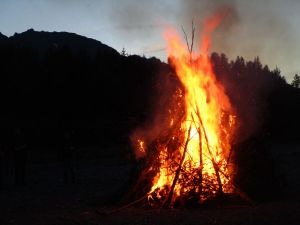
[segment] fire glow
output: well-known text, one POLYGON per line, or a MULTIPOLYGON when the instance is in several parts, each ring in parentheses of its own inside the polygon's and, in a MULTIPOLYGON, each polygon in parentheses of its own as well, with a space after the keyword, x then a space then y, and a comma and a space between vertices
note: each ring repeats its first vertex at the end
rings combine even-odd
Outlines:
MULTIPOLYGON (((216 15, 206 20, 202 34, 202 38, 200 46, 200 54, 192 51, 187 44, 181 41, 179 37, 173 29, 168 29, 164 36, 167 42, 167 47, 170 64, 174 67, 177 75, 185 90, 177 90, 176 94, 176 99, 181 99, 184 104, 184 114, 180 121, 175 120, 174 112, 170 110, 169 118, 166 118, 169 125, 169 129, 171 134, 168 141, 160 141, 159 137, 156 144, 157 160, 146 169, 154 174, 152 180, 151 188, 148 194, 148 202, 152 205, 158 204, 163 205, 173 206, 176 202, 193 198, 200 202, 223 193, 230 193, 234 190, 231 182, 233 167, 230 162, 231 144, 235 128, 235 123, 236 119, 234 111, 222 85, 217 81, 209 55, 209 51, 211 43, 211 34, 221 22, 222 15, 216 15)), ((146 148, 147 144, 144 140, 139 139, 138 142, 139 151, 145 152, 152 150, 146 148)))

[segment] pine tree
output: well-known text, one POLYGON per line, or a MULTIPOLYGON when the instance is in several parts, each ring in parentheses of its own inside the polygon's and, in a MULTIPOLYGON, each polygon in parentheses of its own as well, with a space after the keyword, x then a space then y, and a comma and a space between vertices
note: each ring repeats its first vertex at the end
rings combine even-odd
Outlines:
POLYGON ((292 86, 296 88, 299 88, 300 86, 300 76, 297 74, 295 74, 292 82, 291 83, 292 86))

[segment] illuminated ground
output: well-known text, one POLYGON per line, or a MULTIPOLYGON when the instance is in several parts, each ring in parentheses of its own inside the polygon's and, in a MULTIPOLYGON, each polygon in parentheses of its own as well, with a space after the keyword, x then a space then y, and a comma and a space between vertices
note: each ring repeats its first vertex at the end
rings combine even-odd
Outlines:
POLYGON ((7 224, 48 224, 125 224, 131 225, 136 224, 147 224, 151 225, 156 224, 190 224, 226 224, 230 225, 239 224, 299 224, 300 218, 300 196, 299 192, 300 172, 300 167, 299 163, 300 157, 299 146, 278 146, 275 148, 282 164, 287 178, 287 186, 284 198, 276 201, 260 204, 253 207, 235 207, 219 209, 202 209, 164 210, 160 211, 131 207, 116 213, 107 216, 99 215, 95 210, 102 210, 106 205, 107 209, 114 209, 115 205, 107 207, 113 197, 119 197, 114 193, 118 193, 120 189, 128 177, 129 166, 117 160, 90 160, 77 164, 77 183, 73 185, 64 185, 61 178, 58 165, 53 162, 45 165, 44 163, 37 163, 31 168, 36 171, 30 178, 31 183, 24 187, 17 188, 7 185, 0 192, 0 224, 6 225, 7 224))

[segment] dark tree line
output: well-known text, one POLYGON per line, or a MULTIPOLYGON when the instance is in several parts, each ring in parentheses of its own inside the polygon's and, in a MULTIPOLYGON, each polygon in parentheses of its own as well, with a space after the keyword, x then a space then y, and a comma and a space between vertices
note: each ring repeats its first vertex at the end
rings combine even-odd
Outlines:
POLYGON ((83 52, 75 54, 67 47, 49 50, 46 55, 39 57, 33 49, 12 47, 0 49, 1 73, 0 81, 1 89, 1 116, 2 128, 11 128, 22 127, 29 130, 36 139, 49 144, 55 144, 55 132, 71 128, 76 129, 82 138, 77 139, 85 144, 101 141, 103 145, 122 142, 132 127, 145 118, 149 109, 148 102, 152 94, 151 89, 154 84, 154 78, 160 71, 160 67, 167 67, 155 59, 147 59, 136 56, 125 57, 118 55, 104 55, 98 54, 92 59, 83 52), (40 135, 38 139, 35 135, 40 135))
MULTIPOLYGON (((289 123, 290 118, 296 119, 299 112, 299 106, 296 104, 300 102, 299 96, 299 92, 286 83, 285 77, 281 73, 279 69, 270 70, 267 65, 262 65, 262 64, 257 56, 253 61, 247 61, 241 56, 230 62, 224 54, 213 53, 212 56, 215 71, 218 78, 223 84, 228 95, 236 111, 238 117, 239 127, 238 135, 237 139, 240 141, 244 140, 250 136, 262 133, 278 140, 276 135, 277 135, 281 126, 282 126, 281 121, 285 121, 289 123), (293 106, 294 107, 290 112, 289 117, 283 108, 293 106), (282 102, 281 98, 291 101, 286 107, 287 102, 282 102), (283 92, 281 97, 277 96, 277 92, 283 92), (282 107, 277 106, 276 104, 283 104, 282 107), (278 127, 274 125, 278 123, 278 127)), ((284 134, 281 140, 284 141, 288 135, 296 134, 297 130, 293 129, 284 134)))
MULTIPOLYGON (((84 48, 75 50, 66 44, 60 45, 50 45, 41 54, 40 47, 35 48, 27 45, 15 44, 16 41, 0 47, 0 90, 1 108, 0 115, 1 129, 10 129, 20 127, 27 130, 33 143, 55 145, 60 134, 71 128, 75 130, 79 144, 97 144, 106 145, 128 143, 128 135, 132 129, 149 118, 160 93, 164 91, 158 88, 163 81, 162 76, 168 76, 175 77, 174 72, 170 66, 154 58, 147 59, 139 56, 127 56, 111 50, 105 50, 107 46, 96 44, 92 54, 84 48)), ((213 53, 211 57, 217 77, 224 86, 227 93, 236 109, 241 122, 239 139, 245 138, 252 134, 263 130, 277 138, 282 128, 289 126, 289 130, 283 133, 284 137, 296 137, 298 120, 296 115, 299 111, 299 90, 288 85, 278 69, 271 71, 267 66, 263 66, 258 57, 251 61, 245 61, 242 57, 238 57, 233 61, 229 61, 224 54, 213 53)), ((26 32, 26 41, 32 33, 38 33, 31 30, 26 32)), ((22 38, 17 35, 18 39, 22 38)))
POLYGON ((300 76, 297 74, 295 74, 292 81, 291 85, 296 88, 299 88, 300 86, 300 76))
POLYGON ((295 83, 297 83, 297 76, 294 77, 293 85, 288 85, 285 79, 278 68, 270 70, 267 65, 263 66, 258 57, 251 61, 245 61, 242 57, 238 57, 233 61, 229 61, 224 54, 219 55, 215 53, 212 56, 214 67, 219 80, 223 83, 231 101, 236 111, 238 120, 238 130, 236 140, 233 147, 233 156, 236 168, 234 180, 237 186, 250 196, 253 200, 258 201, 268 200, 276 198, 280 198, 288 184, 287 184, 285 175, 281 167, 281 162, 274 158, 271 146, 280 143, 284 143, 299 142, 300 138, 299 134, 300 96, 300 92, 295 83))

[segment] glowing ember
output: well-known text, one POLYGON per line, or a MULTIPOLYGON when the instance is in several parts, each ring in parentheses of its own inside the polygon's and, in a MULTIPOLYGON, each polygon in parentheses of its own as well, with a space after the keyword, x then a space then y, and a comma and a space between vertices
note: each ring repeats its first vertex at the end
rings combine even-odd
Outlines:
MULTIPOLYGON (((222 15, 218 15, 206 21, 203 34, 200 51, 201 55, 186 49, 186 44, 182 43, 180 39, 174 30, 170 29, 164 34, 168 44, 168 53, 171 64, 175 68, 177 76, 183 85, 185 90, 182 92, 177 90, 177 95, 183 95, 185 107, 185 116, 180 122, 179 127, 175 125, 174 117, 166 118, 171 130, 173 129, 170 141, 158 142, 156 147, 157 153, 157 170, 153 169, 156 165, 152 165, 148 170, 153 172, 154 176, 152 182, 151 189, 148 194, 148 199, 151 204, 167 204, 171 206, 177 201, 184 199, 196 198, 200 202, 216 195, 231 192, 232 188, 230 180, 232 167, 229 166, 229 160, 231 148, 231 140, 233 135, 235 123, 235 116, 229 100, 222 86, 216 79, 208 53, 210 45, 210 34, 217 27, 221 20, 222 15), (170 148, 170 142, 174 143, 170 148)), ((140 151, 145 151, 144 142, 138 139, 140 151)))
POLYGON ((137 140, 138 144, 139 148, 138 146, 140 152, 145 153, 145 148, 144 143, 145 145, 144 141, 141 140, 137 140))

